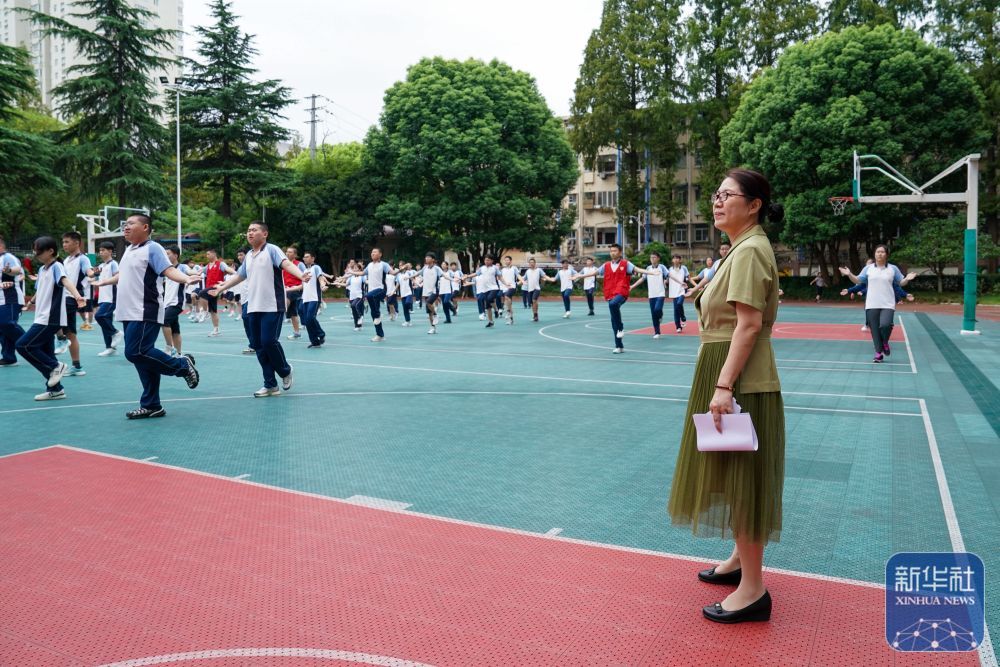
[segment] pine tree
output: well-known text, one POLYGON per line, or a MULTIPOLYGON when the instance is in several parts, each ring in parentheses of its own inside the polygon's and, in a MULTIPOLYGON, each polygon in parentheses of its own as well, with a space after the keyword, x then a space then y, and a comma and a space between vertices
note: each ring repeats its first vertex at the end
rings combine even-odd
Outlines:
POLYGON ((158 54, 170 48, 170 39, 177 31, 145 26, 156 16, 151 11, 131 6, 126 0, 79 0, 73 5, 80 10, 69 15, 73 22, 32 10, 24 10, 47 36, 58 36, 73 42, 86 62, 69 68, 70 78, 53 90, 60 115, 71 123, 60 135, 71 171, 79 181, 85 193, 98 197, 112 195, 119 206, 150 205, 166 194, 161 170, 164 160, 165 127, 161 123, 161 107, 157 104, 153 76, 167 67, 171 60, 158 54), (94 25, 93 31, 75 24, 94 25))
POLYGON ((185 81, 194 91, 181 96, 182 131, 188 159, 186 183, 221 190, 220 214, 226 218, 232 218, 234 191, 239 190, 253 198, 274 184, 280 161, 275 149, 277 142, 289 139, 290 133, 277 123, 283 109, 293 102, 289 90, 276 80, 254 81, 253 57, 257 55, 252 36, 241 32, 228 0, 211 0, 211 13, 215 20, 214 25, 195 27, 199 36, 198 59, 185 61, 189 74, 185 81))

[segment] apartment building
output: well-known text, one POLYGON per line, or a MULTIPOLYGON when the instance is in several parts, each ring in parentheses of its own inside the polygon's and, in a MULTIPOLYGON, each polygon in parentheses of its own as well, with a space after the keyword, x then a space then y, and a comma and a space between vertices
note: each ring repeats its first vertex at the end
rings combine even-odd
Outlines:
MULTIPOLYGON (((57 101, 53 99, 52 90, 72 76, 71 67, 84 62, 84 58, 77 52, 73 43, 58 37, 46 37, 26 16, 14 10, 20 8, 36 10, 77 23, 70 15, 81 11, 72 0, 0 0, 0 37, 5 45, 25 48, 30 54, 43 104, 57 113, 57 101)), ((130 0, 132 5, 155 13, 150 26, 183 31, 183 0, 130 0)), ((171 40, 171 44, 161 55, 174 60, 182 55, 183 36, 178 34, 171 40)), ((161 73, 171 80, 180 75, 178 66, 170 65, 161 73)), ((158 76, 153 76, 152 83, 162 91, 158 76)))

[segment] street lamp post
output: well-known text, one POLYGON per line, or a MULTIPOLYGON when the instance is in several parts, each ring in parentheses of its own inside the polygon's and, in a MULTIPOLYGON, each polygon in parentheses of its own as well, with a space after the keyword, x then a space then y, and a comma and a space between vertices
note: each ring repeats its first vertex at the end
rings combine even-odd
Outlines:
POLYGON ((170 86, 168 77, 160 75, 159 80, 166 90, 171 90, 175 92, 176 147, 176 198, 177 220, 177 247, 183 251, 182 220, 181 174, 180 101, 180 95, 182 91, 187 91, 191 89, 184 86, 182 78, 178 77, 174 79, 174 84, 170 86))

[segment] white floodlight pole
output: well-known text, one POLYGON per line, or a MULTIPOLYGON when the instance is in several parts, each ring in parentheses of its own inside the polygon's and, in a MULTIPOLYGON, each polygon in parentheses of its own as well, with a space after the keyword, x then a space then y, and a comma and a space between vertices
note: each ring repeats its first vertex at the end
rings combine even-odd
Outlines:
POLYGON ((180 114, 180 85, 175 88, 175 95, 176 105, 175 109, 176 115, 176 195, 177 221, 177 246, 182 252, 182 206, 181 183, 181 146, 180 127, 181 123, 180 114))

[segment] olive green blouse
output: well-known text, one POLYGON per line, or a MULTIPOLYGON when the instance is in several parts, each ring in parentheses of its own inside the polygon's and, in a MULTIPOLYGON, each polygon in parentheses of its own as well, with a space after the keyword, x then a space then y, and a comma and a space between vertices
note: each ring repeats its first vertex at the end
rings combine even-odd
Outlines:
POLYGON ((773 325, 776 319, 778 300, 778 272, 772 247, 761 225, 755 225, 733 240, 732 248, 702 294, 695 301, 699 319, 701 343, 731 342, 737 321, 736 302, 742 303, 762 312, 762 328, 736 385, 740 393, 780 392, 780 385, 770 338, 773 325))

